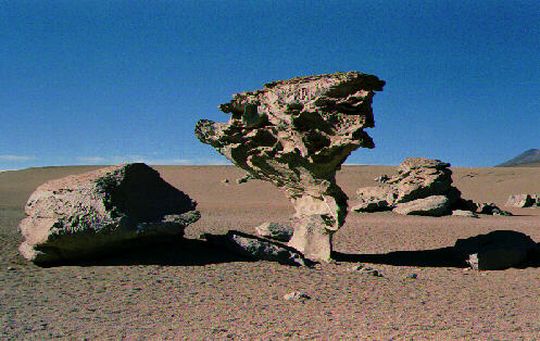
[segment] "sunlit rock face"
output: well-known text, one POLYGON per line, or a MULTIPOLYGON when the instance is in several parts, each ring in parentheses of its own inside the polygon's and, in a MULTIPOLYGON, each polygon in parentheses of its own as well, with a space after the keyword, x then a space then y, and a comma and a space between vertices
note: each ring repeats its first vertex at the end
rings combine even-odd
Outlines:
POLYGON ((232 101, 221 105, 219 109, 232 115, 226 124, 201 119, 196 125, 195 134, 203 143, 210 144, 236 165, 250 173, 254 178, 270 181, 284 190, 296 209, 294 220, 294 233, 289 245, 304 253, 306 257, 315 260, 329 260, 331 252, 331 236, 344 222, 347 211, 347 197, 335 182, 335 173, 351 152, 360 147, 374 148, 373 139, 363 130, 374 126, 372 102, 375 91, 382 91, 385 82, 372 75, 355 72, 348 72, 295 78, 266 84, 263 89, 234 95, 232 101))

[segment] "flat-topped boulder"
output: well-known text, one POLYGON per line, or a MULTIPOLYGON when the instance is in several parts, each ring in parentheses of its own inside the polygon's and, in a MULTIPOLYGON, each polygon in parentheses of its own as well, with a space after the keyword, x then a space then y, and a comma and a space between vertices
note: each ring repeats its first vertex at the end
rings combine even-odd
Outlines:
POLYGON ((294 232, 289 244, 310 259, 328 261, 331 255, 331 236, 343 225, 347 212, 347 197, 335 181, 336 172, 352 151, 360 147, 373 148, 374 142, 364 129, 374 127, 374 119, 371 105, 375 91, 382 91, 385 82, 375 76, 356 72, 349 72, 302 77, 269 83, 259 90, 236 94, 231 101, 220 106, 223 112, 230 114, 230 120, 224 124, 202 119, 196 124, 195 133, 201 142, 211 145, 236 165, 249 173, 253 178, 268 181, 283 189, 297 210, 293 222, 294 232))
POLYGON ((157 171, 142 163, 135 163, 110 167, 87 173, 50 181, 38 187, 30 197, 25 207, 26 218, 21 221, 19 227, 24 239, 19 249, 21 254, 27 259, 37 263, 52 263, 87 258, 96 258, 106 254, 115 253, 127 247, 174 238, 182 238, 185 227, 199 219, 200 215, 195 209, 197 203, 184 193, 163 180, 157 171))

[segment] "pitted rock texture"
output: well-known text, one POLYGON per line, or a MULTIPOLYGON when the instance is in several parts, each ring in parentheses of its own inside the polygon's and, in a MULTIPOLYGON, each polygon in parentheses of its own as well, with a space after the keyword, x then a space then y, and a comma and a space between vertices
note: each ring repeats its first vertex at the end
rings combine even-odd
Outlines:
POLYGON ((195 209, 196 203, 185 194, 164 181, 157 171, 142 163, 110 167, 83 174, 50 181, 40 186, 30 197, 25 208, 27 217, 21 221, 19 227, 24 239, 18 250, 24 257, 36 263, 50 263, 97 257, 128 247, 151 241, 167 240, 171 238, 182 237, 186 226, 199 219, 200 215, 195 209))
POLYGON ((266 84, 263 89, 234 95, 232 101, 221 105, 219 109, 232 115, 227 123, 218 123, 204 119, 197 123, 195 133, 199 140, 212 146, 239 167, 245 170, 255 178, 269 181, 284 189, 296 209, 294 228, 294 233, 289 245, 304 253, 308 258, 316 260, 329 260, 331 252, 331 236, 344 222, 347 211, 347 196, 335 183, 335 173, 351 152, 360 147, 374 148, 373 140, 363 129, 375 126, 371 104, 375 91, 381 91, 385 83, 375 76, 353 72, 295 78, 266 84))
POLYGON ((449 168, 450 164, 437 160, 422 158, 406 158, 397 169, 397 174, 391 177, 384 175, 377 178, 378 186, 358 188, 356 199, 353 204, 352 210, 366 213, 391 210, 399 214, 424 215, 437 216, 451 214, 451 209, 459 209, 474 210, 473 203, 463 199, 459 190, 452 186, 452 172, 449 168))

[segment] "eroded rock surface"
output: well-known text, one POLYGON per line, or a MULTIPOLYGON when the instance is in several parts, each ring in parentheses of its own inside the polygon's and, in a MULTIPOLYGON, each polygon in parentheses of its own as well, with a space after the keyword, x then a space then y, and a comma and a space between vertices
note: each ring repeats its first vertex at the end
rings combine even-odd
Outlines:
POLYGON ((283 242, 288 242, 291 238, 293 233, 293 229, 291 225, 277 223, 273 222, 265 222, 255 228, 257 235, 268 238, 283 242))
POLYGON ((26 204, 25 211, 28 216, 20 222, 19 228, 24 239, 19 249, 21 254, 27 259, 37 263, 46 263, 96 257, 133 245, 153 241, 182 237, 186 226, 199 219, 200 215, 195 209, 196 203, 185 194, 164 181, 157 171, 144 164, 138 163, 106 168, 83 174, 50 181, 37 188, 26 204))
POLYGON ((403 214, 428 215, 437 216, 451 214, 451 208, 458 209, 469 209, 470 203, 462 199, 460 191, 452 185, 450 164, 441 161, 424 158, 406 158, 397 169, 397 174, 391 176, 383 175, 377 178, 378 186, 364 187, 357 190, 357 196, 352 209, 358 212, 371 212, 392 210, 396 213, 403 214))
POLYGON ((335 183, 335 173, 352 151, 360 147, 373 148, 374 144, 371 138, 363 129, 375 126, 371 104, 375 91, 381 91, 385 83, 375 76, 353 72, 295 78, 266 84, 263 89, 234 95, 233 100, 220 106, 221 110, 232 115, 227 123, 218 123, 203 119, 196 124, 195 135, 204 143, 210 144, 240 168, 245 170, 255 178, 269 181, 284 190, 296 209, 294 220, 294 233, 289 244, 311 259, 327 261, 331 257, 331 235, 343 225, 347 211, 347 196, 335 183))

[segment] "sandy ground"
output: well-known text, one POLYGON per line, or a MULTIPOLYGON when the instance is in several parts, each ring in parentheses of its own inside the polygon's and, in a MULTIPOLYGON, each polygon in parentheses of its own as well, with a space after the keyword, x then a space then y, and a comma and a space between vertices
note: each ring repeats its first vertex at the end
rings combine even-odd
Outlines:
MULTIPOLYGON (((243 173, 232 167, 172 167, 157 167, 164 178, 199 202, 202 219, 186 230, 189 240, 128 252, 113 258, 75 266, 40 268, 26 262, 16 254, 20 238, 16 227, 23 214, 22 207, 32 191, 43 181, 89 170, 96 167, 43 168, 0 173, 0 339, 47 339, 54 338, 85 339, 354 339, 482 339, 529 340, 540 339, 540 262, 531 262, 526 268, 484 272, 467 271, 448 258, 447 248, 458 239, 500 229, 510 229, 524 232, 540 243, 540 209, 512 209, 514 217, 484 217, 477 219, 458 217, 439 218, 398 216, 388 213, 365 215, 350 213, 345 226, 335 235, 335 248, 339 253, 339 261, 311 269, 289 267, 267 262, 252 262, 222 254, 196 238, 203 232, 224 233, 231 228, 252 233, 253 227, 265 221, 286 222, 293 209, 283 194, 270 184, 255 180, 238 186, 234 180, 243 173), (356 262, 361 262, 379 270, 385 275, 381 278, 349 271, 356 262), (295 290, 305 291, 312 298, 303 302, 285 301, 282 295, 295 290), (418 275, 417 279, 406 279, 412 272, 418 275), (228 186, 220 182, 225 178, 232 180, 228 186)), ((486 168, 482 169, 454 169, 454 181, 466 198, 503 204, 509 194, 540 192, 540 168, 486 168)), ((349 166, 338 174, 338 182, 351 197, 358 187, 369 185, 378 174, 391 173, 394 167, 349 166)))

